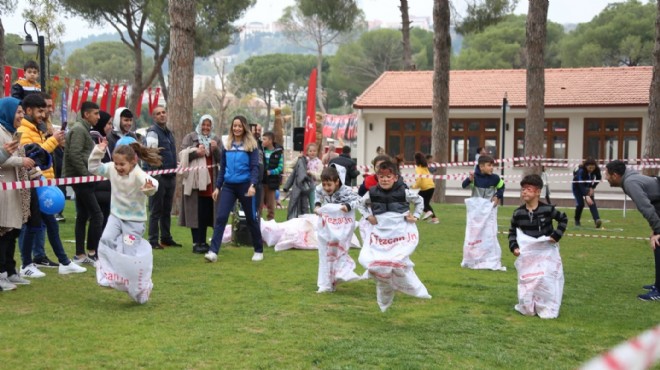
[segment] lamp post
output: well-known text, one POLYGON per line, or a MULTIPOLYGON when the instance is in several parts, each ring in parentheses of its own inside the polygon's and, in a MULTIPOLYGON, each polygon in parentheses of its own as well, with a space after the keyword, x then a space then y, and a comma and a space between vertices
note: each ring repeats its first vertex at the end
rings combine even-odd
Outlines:
POLYGON ((503 161, 505 157, 505 141, 506 119, 506 114, 508 107, 508 103, 507 94, 506 91, 503 98, 502 107, 502 125, 501 132, 502 130, 501 141, 501 155, 500 159, 501 167, 501 176, 505 175, 504 174, 504 163, 503 161))
POLYGON ((23 53, 31 55, 38 54, 40 69, 40 79, 41 87, 42 91, 46 91, 46 81, 45 58, 45 41, 44 36, 39 35, 38 29, 36 25, 33 21, 29 20, 24 23, 25 41, 19 44, 21 46, 23 53), (34 42, 31 35, 27 31, 27 24, 31 24, 35 31, 37 35, 38 42, 36 45, 34 42))

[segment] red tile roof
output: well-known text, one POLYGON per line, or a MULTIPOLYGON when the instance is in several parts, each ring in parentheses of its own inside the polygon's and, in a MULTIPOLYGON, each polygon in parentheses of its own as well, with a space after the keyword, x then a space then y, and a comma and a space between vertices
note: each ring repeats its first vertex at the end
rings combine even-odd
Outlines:
MULTIPOLYGON (((545 97, 546 107, 640 106, 649 105, 649 92, 652 75, 652 67, 636 67, 581 68, 569 69, 546 69, 546 92, 545 97)), ((526 69, 515 70, 470 70, 450 71, 450 108, 492 108, 501 106, 503 98, 506 92, 510 107, 524 107, 526 100, 526 69)), ((356 99, 353 108, 417 108, 430 109, 432 105, 432 71, 388 71, 383 74, 356 99)))

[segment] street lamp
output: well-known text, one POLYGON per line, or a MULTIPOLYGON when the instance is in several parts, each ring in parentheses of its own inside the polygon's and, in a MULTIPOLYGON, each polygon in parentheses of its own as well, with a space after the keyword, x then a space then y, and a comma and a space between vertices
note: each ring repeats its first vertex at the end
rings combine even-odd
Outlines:
POLYGON ((42 91, 46 91, 45 50, 45 41, 44 36, 39 35, 38 29, 36 25, 33 21, 29 20, 24 23, 25 41, 19 44, 21 47, 24 54, 34 55, 38 52, 39 61, 40 65, 40 75, 41 87, 42 91), (27 31, 27 24, 31 24, 35 31, 36 31, 38 42, 36 45, 34 42, 31 35, 27 31))
POLYGON ((501 167, 501 176, 505 175, 504 174, 504 163, 503 161, 505 157, 505 141, 506 119, 506 113, 509 107, 508 104, 507 93, 506 91, 503 98, 502 107, 502 125, 501 132, 502 130, 501 141, 501 155, 500 159, 501 167))

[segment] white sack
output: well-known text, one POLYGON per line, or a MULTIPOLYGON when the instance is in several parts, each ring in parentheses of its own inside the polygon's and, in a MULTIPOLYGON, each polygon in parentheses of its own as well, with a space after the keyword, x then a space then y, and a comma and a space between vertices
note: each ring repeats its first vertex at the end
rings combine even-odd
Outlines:
POLYGON ((273 246, 277 244, 281 238, 284 232, 284 229, 281 224, 276 222, 275 220, 271 220, 267 221, 261 218, 260 226, 262 237, 263 242, 269 246, 273 246))
POLYGON ((564 278, 562 261, 559 252, 559 244, 550 242, 550 238, 546 236, 535 238, 529 236, 517 229, 517 241, 519 246, 520 254, 515 262, 515 266, 518 272, 518 304, 515 305, 515 309, 522 314, 532 316, 536 314, 542 318, 548 319, 558 317, 563 294, 564 278))
POLYGON ((392 303, 395 290, 419 298, 431 298, 423 284, 413 270, 414 263, 409 258, 416 248, 419 240, 419 234, 415 223, 405 222, 402 213, 388 212, 377 216, 378 225, 370 225, 365 231, 367 236, 363 242, 363 246, 359 256, 359 263, 368 270, 368 276, 377 280, 377 299, 380 309, 384 312, 392 303))
POLYGON ((102 286, 111 287, 118 290, 127 292, 132 299, 138 303, 143 304, 147 302, 153 287, 152 279, 153 261, 152 248, 147 240, 140 238, 138 243, 133 245, 130 244, 129 236, 119 236, 112 246, 106 245, 106 240, 101 240, 98 247, 98 260, 96 266, 96 271, 97 283, 102 286), (128 239, 127 243, 123 242, 128 239))
POLYGON ((315 227, 318 216, 306 214, 279 224, 283 231, 282 235, 275 245, 273 250, 280 251, 290 249, 318 249, 318 244, 315 227))
POLYGON ((483 198, 472 197, 465 199, 467 214, 467 219, 461 266, 473 269, 485 269, 506 271, 506 267, 501 265, 501 249, 497 237, 497 211, 498 207, 493 207, 492 202, 483 198))
POLYGON ((223 235, 221 243, 222 244, 230 243, 232 240, 232 225, 227 224, 223 232, 223 235))
POLYGON ((361 279, 354 271, 356 266, 354 261, 348 253, 354 235, 355 223, 355 211, 344 212, 340 209, 343 205, 335 204, 326 204, 320 208, 321 215, 318 219, 317 224, 317 233, 319 256, 319 264, 317 284, 320 292, 334 291, 337 284, 343 282, 347 282, 361 279))

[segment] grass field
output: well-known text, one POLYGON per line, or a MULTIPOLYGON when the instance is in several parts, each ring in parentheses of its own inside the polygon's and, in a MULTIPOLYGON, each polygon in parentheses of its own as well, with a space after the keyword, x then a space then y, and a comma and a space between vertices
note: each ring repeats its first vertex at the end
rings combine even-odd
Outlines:
MULTIPOLYGON (((251 247, 224 246, 216 264, 206 263, 202 256, 191 253, 189 230, 173 226, 174 238, 186 246, 154 251, 154 289, 147 305, 134 304, 126 293, 97 287, 93 268, 80 275, 58 275, 56 269, 43 269, 48 275, 14 291, 0 293, 0 360, 4 369, 130 369, 135 368, 188 369, 572 369, 596 355, 660 323, 660 302, 642 302, 635 297, 653 278, 653 257, 646 240, 607 239, 567 236, 560 242, 566 280, 560 318, 551 320, 522 316, 512 309, 517 300, 517 277, 504 235, 500 235, 506 272, 466 270, 460 267, 465 224, 465 208, 458 205, 434 205, 442 223, 435 225, 419 222, 421 242, 412 258, 416 265, 415 270, 433 298, 427 301, 398 294, 388 312, 381 313, 376 302, 374 281, 363 281, 340 285, 334 294, 315 294, 318 262, 317 251, 275 251, 266 248, 264 262, 251 263, 251 247)), ((569 225, 569 233, 635 237, 649 235, 649 226, 637 211, 629 212, 624 219, 620 210, 603 210, 605 231, 585 226, 578 230, 569 225)), ((69 200, 61 230, 62 240, 73 240, 74 207, 69 200)), ((499 208, 500 230, 506 230, 513 206, 499 208)), ((74 255, 74 244, 64 243, 70 256, 74 255)), ((284 211, 278 210, 277 220, 285 219, 284 211)), ((591 224, 586 211, 582 225, 591 224)), ((356 261, 360 250, 350 251, 356 261)), ((565 209, 572 221, 573 211, 565 209)), ((55 257, 47 245, 48 256, 55 257)))

